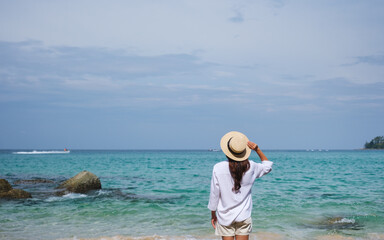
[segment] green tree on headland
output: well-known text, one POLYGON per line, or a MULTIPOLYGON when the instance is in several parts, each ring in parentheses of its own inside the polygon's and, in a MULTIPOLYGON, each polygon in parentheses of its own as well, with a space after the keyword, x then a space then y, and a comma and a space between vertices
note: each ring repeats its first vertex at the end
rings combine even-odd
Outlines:
POLYGON ((366 142, 365 144, 365 148, 368 149, 384 149, 384 136, 378 136, 376 137, 369 142, 366 142))

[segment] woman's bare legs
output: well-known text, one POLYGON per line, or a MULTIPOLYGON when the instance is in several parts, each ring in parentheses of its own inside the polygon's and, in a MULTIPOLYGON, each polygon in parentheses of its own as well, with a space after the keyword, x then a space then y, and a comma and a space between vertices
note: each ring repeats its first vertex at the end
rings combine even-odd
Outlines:
POLYGON ((248 240, 249 239, 249 235, 237 235, 235 236, 236 240, 248 240))
POLYGON ((234 236, 222 236, 222 240, 234 240, 234 236))
POLYGON ((249 239, 249 235, 236 235, 235 237, 231 236, 222 236, 222 240, 234 240, 234 239, 236 236, 236 240, 247 240, 249 239))

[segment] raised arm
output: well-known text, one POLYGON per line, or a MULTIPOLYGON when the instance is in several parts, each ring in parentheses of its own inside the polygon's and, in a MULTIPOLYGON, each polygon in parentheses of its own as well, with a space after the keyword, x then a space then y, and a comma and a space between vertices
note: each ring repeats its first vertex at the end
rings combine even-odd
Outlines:
POLYGON ((248 146, 248 147, 256 151, 256 152, 261 160, 262 161, 268 161, 268 159, 261 150, 256 143, 250 141, 249 140, 247 144, 248 146))

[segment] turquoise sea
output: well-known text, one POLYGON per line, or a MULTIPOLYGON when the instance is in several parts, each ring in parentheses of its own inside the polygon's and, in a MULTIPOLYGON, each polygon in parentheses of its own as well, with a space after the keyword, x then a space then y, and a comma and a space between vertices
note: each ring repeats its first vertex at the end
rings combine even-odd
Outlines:
MULTIPOLYGON (((30 192, 34 198, 26 200, 0 200, 0 239, 20 240, 29 239, 79 239, 84 238, 105 239, 217 239, 210 224, 210 213, 207 208, 212 168, 214 164, 225 159, 223 152, 197 151, 99 151, 73 150, 68 154, 14 154, 15 150, 1 150, 0 155, 0 177, 9 181, 13 187, 23 189, 30 192), (54 195, 54 188, 62 181, 75 175, 85 169, 98 175, 103 189, 85 194, 69 194, 59 197, 54 195), (29 180, 31 179, 47 179, 53 182, 33 184, 29 183, 15 184, 16 180, 29 180)), ((384 151, 374 151, 353 150, 349 151, 264 151, 268 158, 274 162, 273 172, 255 181, 253 192, 253 232, 250 239, 384 239, 384 151)), ((251 159, 259 161, 255 153, 251 153, 251 159)))

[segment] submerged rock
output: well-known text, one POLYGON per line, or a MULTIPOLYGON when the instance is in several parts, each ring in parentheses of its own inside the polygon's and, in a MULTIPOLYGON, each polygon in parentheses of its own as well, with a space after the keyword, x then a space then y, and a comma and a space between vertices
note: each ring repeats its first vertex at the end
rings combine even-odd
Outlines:
POLYGON ((19 199, 32 198, 31 194, 23 190, 19 189, 13 189, 12 187, 7 180, 4 179, 0 179, 0 198, 19 199))
POLYGON ((18 180, 13 183, 16 184, 32 184, 47 183, 54 183, 54 181, 46 179, 32 179, 30 180, 18 180))
POLYGON ((311 224, 307 224, 306 226, 320 229, 335 230, 341 230, 345 229, 352 230, 360 230, 364 228, 364 226, 362 225, 353 218, 351 218, 338 216, 336 217, 329 217, 317 222, 311 224))
POLYGON ((85 193, 91 190, 96 190, 101 189, 101 183, 98 177, 94 174, 90 172, 86 171, 82 171, 82 172, 62 183, 58 188, 61 189, 65 189, 70 192, 77 193, 85 193))
POLYGON ((337 229, 345 229, 360 230, 363 226, 360 225, 356 220, 352 218, 342 217, 330 217, 332 218, 328 218, 324 223, 325 226, 328 226, 328 228, 337 229))
POLYGON ((19 189, 13 189, 9 191, 4 193, 0 193, 0 198, 20 199, 31 198, 32 198, 31 194, 23 190, 19 189))

